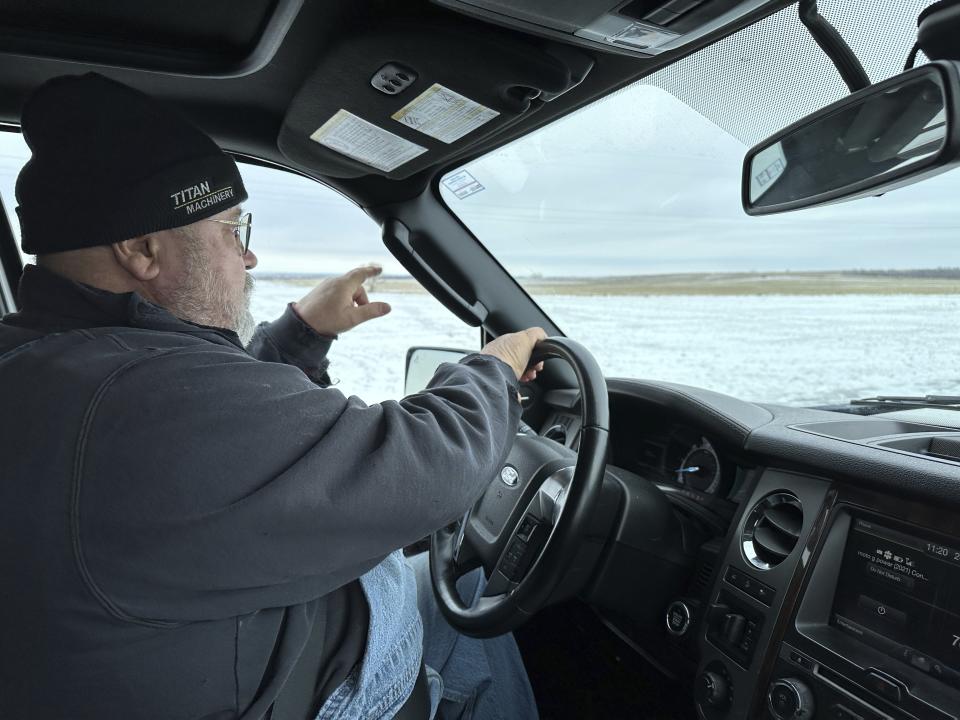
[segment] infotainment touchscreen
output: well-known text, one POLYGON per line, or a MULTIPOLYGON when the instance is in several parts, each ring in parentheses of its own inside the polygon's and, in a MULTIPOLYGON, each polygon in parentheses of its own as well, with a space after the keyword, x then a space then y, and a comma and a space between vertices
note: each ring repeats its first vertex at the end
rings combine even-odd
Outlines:
POLYGON ((960 687, 960 541, 950 543, 921 538, 865 519, 854 518, 847 541, 830 624, 879 650, 952 685, 960 687))

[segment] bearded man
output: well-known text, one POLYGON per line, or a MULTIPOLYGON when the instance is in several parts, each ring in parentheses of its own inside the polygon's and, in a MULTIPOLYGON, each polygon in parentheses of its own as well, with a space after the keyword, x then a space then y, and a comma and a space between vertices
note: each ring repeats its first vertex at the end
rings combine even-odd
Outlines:
MULTIPOLYGON (((5 621, 0 649, 0 718, 228 718, 533 717, 537 711, 512 637, 483 641, 460 638, 438 617, 420 557, 411 567, 398 550, 456 519, 473 503, 506 456, 519 422, 518 381, 536 376, 527 366, 542 329, 502 336, 458 364, 441 365, 428 390, 396 402, 367 405, 326 386, 326 354, 336 335, 390 311, 386 304, 369 301, 361 284, 378 270, 364 267, 319 285, 275 322, 259 326, 246 348, 240 338, 253 330, 248 308, 256 257, 249 247, 252 219, 240 206, 248 197, 234 160, 171 108, 101 75, 57 78, 38 88, 22 112, 22 130, 33 154, 17 181, 23 251, 38 256, 20 280, 20 311, 0 321, 0 398, 21 411, 0 416, 4 446, 0 504, 0 612, 5 621), (303 704, 292 688, 307 688, 303 704)), ((467 593, 477 593, 483 581, 475 577, 467 593)))

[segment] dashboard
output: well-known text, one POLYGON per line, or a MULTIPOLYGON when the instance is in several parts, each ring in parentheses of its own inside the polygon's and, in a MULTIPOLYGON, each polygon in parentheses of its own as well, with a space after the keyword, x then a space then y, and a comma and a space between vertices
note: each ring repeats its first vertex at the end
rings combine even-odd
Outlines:
MULTIPOLYGON (((705 390, 666 383, 608 379, 611 419, 608 477, 625 499, 593 579, 581 593, 610 629, 667 674, 693 680, 698 716, 704 720, 755 718, 782 720, 959 720, 960 708, 960 413, 928 417, 922 412, 859 416, 824 410, 754 404, 705 390), (652 501, 651 488, 671 504, 679 521, 669 533, 644 533, 645 515, 634 506, 652 501)), ((579 417, 575 393, 550 391, 541 431, 576 450, 579 417)))

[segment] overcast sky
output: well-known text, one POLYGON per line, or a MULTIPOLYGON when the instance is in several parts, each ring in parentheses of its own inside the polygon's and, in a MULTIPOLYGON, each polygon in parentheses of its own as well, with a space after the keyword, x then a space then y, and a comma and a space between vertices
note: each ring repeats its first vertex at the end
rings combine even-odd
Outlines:
MULTIPOLYGON (((787 10, 653 78, 654 85, 637 85, 474 162, 466 168, 484 189, 462 199, 443 192, 451 207, 512 273, 562 276, 723 271, 813 270, 857 268, 916 268, 960 265, 955 247, 960 239, 960 172, 955 171, 884 196, 765 218, 750 218, 741 211, 739 189, 742 158, 749 145, 801 115, 845 94, 840 78, 787 10)), ((245 204, 255 214, 252 247, 260 257, 260 272, 341 272, 359 263, 378 261, 390 272, 404 272, 382 245, 378 228, 358 207, 332 190, 288 173, 246 166, 242 170, 251 199, 245 204)), ((873 13, 864 21, 860 5, 824 0, 820 7, 839 6, 835 19, 875 80, 897 71, 915 26, 915 10, 928 0, 896 0, 904 19, 896 28, 873 13)), ((0 195, 12 217, 14 179, 29 153, 18 134, 0 133, 0 195)))

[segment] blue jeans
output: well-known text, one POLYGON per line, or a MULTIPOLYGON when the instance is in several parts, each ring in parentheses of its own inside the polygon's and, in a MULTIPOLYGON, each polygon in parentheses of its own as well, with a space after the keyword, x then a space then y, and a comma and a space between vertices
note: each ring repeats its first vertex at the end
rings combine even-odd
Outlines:
MULTIPOLYGON (((538 712, 516 643, 510 634, 484 640, 462 636, 448 624, 437 606, 430 582, 429 565, 426 553, 406 559, 398 550, 360 579, 371 611, 365 657, 321 708, 317 720, 375 720, 391 718, 409 696, 420 668, 421 658, 426 668, 431 700, 431 720, 536 720, 538 712)), ((462 597, 474 599, 481 594, 485 582, 481 571, 477 570, 461 578, 457 585, 462 597)))

